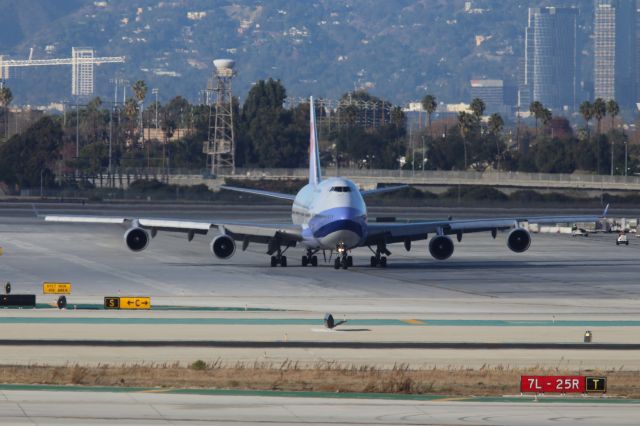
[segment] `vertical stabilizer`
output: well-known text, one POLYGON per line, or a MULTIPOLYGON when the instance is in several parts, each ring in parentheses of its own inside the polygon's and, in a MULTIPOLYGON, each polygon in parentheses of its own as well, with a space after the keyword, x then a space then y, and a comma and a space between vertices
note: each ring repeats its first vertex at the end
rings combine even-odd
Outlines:
POLYGON ((313 97, 310 97, 310 137, 309 160, 309 184, 317 185, 321 180, 320 160, 318 142, 315 110, 313 97))

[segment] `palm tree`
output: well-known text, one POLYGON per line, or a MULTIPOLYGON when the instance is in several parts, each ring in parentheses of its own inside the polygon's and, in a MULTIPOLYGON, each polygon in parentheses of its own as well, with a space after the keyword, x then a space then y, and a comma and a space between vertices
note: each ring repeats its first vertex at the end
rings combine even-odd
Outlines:
MULTIPOLYGON (((614 123, 615 117, 619 114, 620 110, 618 103, 615 100, 611 99, 606 103, 606 108, 607 112, 611 118, 611 132, 614 128, 614 123)), ((611 164, 610 171, 612 177, 614 173, 614 142, 615 138, 611 136, 611 164)))
POLYGON ((548 126, 552 119, 553 118, 551 110, 547 108, 543 108, 540 112, 540 117, 545 127, 548 126))
POLYGON ((11 102, 13 98, 12 92, 8 87, 2 86, 0 89, 0 105, 4 111, 5 117, 5 138, 8 138, 8 106, 11 102))
POLYGON ((474 98, 470 104, 470 108, 474 115, 479 119, 483 115, 486 108, 486 106, 483 100, 479 98, 474 98))
POLYGON ((488 125, 489 129, 492 134, 497 135, 501 132, 504 126, 504 121, 499 113, 494 113, 489 117, 488 121, 488 125))
POLYGON ((620 110, 618 103, 614 100, 612 99, 607 102, 606 106, 606 110, 608 114, 611 118, 611 128, 613 131, 615 117, 619 114, 620 110))
POLYGON ((132 98, 127 98, 127 99, 123 108, 123 113, 126 119, 127 123, 127 130, 128 136, 130 141, 133 141, 134 128, 136 127, 134 124, 134 119, 139 113, 139 104, 132 98))
POLYGON ((431 134, 431 120, 432 114, 436 111, 437 107, 437 101, 434 95, 427 94, 421 101, 423 109, 426 111, 428 119, 428 124, 429 134, 431 134))
POLYGON ((601 120, 606 116, 607 108, 606 102, 602 98, 598 98, 594 101, 593 105, 593 115, 597 121, 597 134, 599 135, 601 132, 601 120))
POLYGON ((502 154, 500 148, 500 134, 504 126, 504 121, 501 116, 501 115, 497 113, 493 113, 488 120, 488 124, 489 130, 496 138, 496 151, 498 162, 498 170, 500 170, 500 158, 502 154))
POLYGON ((535 119, 536 135, 538 134, 538 121, 540 117, 541 112, 544 108, 541 102, 537 101, 533 101, 530 105, 529 108, 529 112, 533 115, 535 119))
POLYGON ((139 124, 141 139, 144 144, 144 140, 143 121, 142 119, 143 115, 143 105, 148 89, 144 81, 142 80, 137 80, 132 87, 135 97, 138 102, 139 106, 139 124))
POLYGON ((579 110, 585 121, 587 133, 587 138, 588 140, 590 135, 589 128, 589 122, 593 117, 593 105, 588 101, 583 101, 580 106, 579 110))
POLYGON ((458 114, 458 122, 462 139, 463 139, 464 165, 465 172, 467 169, 467 137, 471 129, 476 118, 474 114, 463 111, 458 114))

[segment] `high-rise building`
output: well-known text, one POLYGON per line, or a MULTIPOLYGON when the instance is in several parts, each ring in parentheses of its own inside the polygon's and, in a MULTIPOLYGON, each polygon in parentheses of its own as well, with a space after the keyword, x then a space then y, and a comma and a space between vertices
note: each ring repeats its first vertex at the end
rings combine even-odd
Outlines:
POLYGON ((614 99, 623 107, 632 107, 636 100, 636 42, 637 11, 636 0, 595 0, 594 47, 594 97, 607 100, 614 99))
POLYGON ((579 9, 572 7, 567 8, 549 7, 529 8, 528 23, 525 34, 525 49, 524 62, 521 72, 519 95, 519 103, 521 110, 527 110, 531 101, 539 101, 548 107, 560 109, 564 107, 575 108, 576 104, 576 19, 579 9))
POLYGON ((479 98, 482 99, 485 104, 487 115, 496 112, 505 112, 504 91, 504 87, 503 80, 488 80, 470 80, 471 88, 471 99, 479 98))

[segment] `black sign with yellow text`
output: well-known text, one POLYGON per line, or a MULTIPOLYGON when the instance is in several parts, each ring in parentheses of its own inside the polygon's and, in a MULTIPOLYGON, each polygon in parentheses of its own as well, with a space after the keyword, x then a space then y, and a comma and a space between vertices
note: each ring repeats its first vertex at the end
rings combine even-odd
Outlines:
POLYGON ((593 377, 587 376, 585 384, 585 391, 588 393, 606 393, 606 377, 593 377))

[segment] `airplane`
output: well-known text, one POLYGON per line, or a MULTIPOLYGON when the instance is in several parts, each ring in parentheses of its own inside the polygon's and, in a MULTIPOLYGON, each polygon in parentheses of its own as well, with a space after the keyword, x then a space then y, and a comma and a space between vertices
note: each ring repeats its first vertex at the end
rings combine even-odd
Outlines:
POLYGON ((50 222, 107 223, 129 225, 124 235, 124 242, 129 249, 138 253, 146 248, 159 231, 186 233, 189 242, 197 235, 206 235, 214 228, 220 233, 211 240, 210 249, 213 255, 220 259, 229 259, 235 254, 237 242, 243 251, 252 243, 267 244, 266 254, 271 256, 271 267, 287 267, 286 251, 292 247, 302 246, 307 252, 301 257, 301 266, 318 266, 318 252, 330 252, 329 262, 334 252, 337 254, 333 263, 335 269, 346 269, 353 266, 352 250, 361 247, 367 247, 371 250, 370 267, 386 267, 390 243, 404 243, 405 250, 410 251, 413 241, 428 240, 429 233, 433 235, 428 244, 428 249, 432 257, 438 260, 445 260, 453 255, 454 243, 450 236, 455 235, 459 243, 464 233, 489 232, 495 240, 498 231, 510 230, 506 240, 508 248, 517 253, 525 252, 531 246, 531 234, 525 227, 526 223, 550 224, 561 223, 596 222, 602 218, 594 215, 525 217, 448 220, 432 220, 406 223, 396 222, 368 222, 365 198, 382 193, 404 189, 405 185, 366 190, 360 190, 352 180, 339 177, 322 178, 319 153, 314 102, 310 97, 310 118, 309 181, 296 195, 253 189, 223 186, 227 190, 280 199, 292 202, 292 223, 266 224, 229 221, 213 221, 120 217, 80 216, 45 216, 45 220, 50 222))

